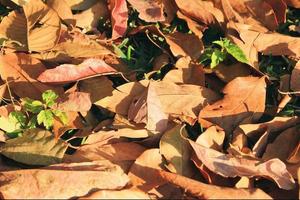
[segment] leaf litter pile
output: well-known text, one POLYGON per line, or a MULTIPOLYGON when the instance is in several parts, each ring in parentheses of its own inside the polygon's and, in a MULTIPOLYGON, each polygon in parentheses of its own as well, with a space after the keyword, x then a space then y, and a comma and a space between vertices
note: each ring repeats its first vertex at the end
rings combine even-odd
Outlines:
POLYGON ((0 0, 0 42, 1 46, 0 65, 0 93, 1 97, 0 118, 0 197, 6 199, 76 198, 153 199, 167 198, 184 199, 272 199, 299 199, 300 157, 300 96, 300 0, 92 0, 0 0))

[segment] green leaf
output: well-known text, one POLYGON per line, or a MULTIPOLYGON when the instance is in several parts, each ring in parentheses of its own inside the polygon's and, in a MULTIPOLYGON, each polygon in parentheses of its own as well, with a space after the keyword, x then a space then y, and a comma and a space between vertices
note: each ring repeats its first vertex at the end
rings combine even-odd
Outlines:
POLYGON ((55 92, 51 90, 49 90, 45 91, 42 95, 42 98, 44 102, 45 102, 48 107, 50 107, 54 105, 55 104, 55 100, 59 97, 58 96, 55 92))
POLYGON ((10 113, 9 116, 9 120, 10 122, 20 126, 20 128, 22 127, 26 127, 27 118, 26 117, 21 111, 14 111, 10 113))
POLYGON ((215 49, 211 56, 211 62, 210 67, 213 68, 217 66, 220 62, 224 61, 226 57, 226 53, 223 52, 217 49, 215 49))
POLYGON ((31 165, 48 165, 55 164, 61 162, 67 148, 68 147, 66 143, 59 139, 55 139, 52 133, 48 131, 40 129, 31 129, 26 131, 22 136, 14 139, 7 140, 5 144, 0 147, 0 153, 7 157, 19 162, 31 165))
POLYGON ((50 129, 53 125, 54 121, 54 116, 51 110, 42 110, 37 116, 37 121, 39 125, 43 124, 46 128, 46 129, 50 129))
POLYGON ((53 114, 57 117, 58 117, 61 122, 65 125, 68 124, 68 117, 66 113, 62 111, 58 110, 52 110, 53 114))
POLYGON ((41 101, 35 100, 28 98, 23 98, 22 101, 22 103, 25 108, 25 110, 31 112, 35 114, 40 112, 40 111, 44 109, 43 103, 41 101))
POLYGON ((225 48, 228 53, 233 56, 236 60, 240 62, 245 63, 247 64, 248 62, 247 58, 243 51, 236 45, 232 43, 229 39, 225 38, 223 40, 219 41, 215 41, 212 43, 217 44, 223 48, 225 48))

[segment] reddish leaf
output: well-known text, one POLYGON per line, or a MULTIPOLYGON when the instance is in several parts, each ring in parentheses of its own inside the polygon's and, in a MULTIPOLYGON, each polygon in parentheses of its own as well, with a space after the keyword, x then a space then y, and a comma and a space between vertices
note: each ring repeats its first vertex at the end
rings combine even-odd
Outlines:
POLYGON ((126 0, 110 0, 111 11, 112 27, 112 39, 115 39, 123 36, 125 33, 127 29, 128 12, 126 0))
POLYGON ((102 60, 100 59, 92 59, 92 58, 86 60, 80 64, 79 65, 67 64, 60 65, 53 69, 49 69, 43 72, 38 78, 39 81, 46 83, 67 83, 76 81, 86 79, 93 76, 98 76, 108 74, 116 73, 116 70, 108 65, 102 60))

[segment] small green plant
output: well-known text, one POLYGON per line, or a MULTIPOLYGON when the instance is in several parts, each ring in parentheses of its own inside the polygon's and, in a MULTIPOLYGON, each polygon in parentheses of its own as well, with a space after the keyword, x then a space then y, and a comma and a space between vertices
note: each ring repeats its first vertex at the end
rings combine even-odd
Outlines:
POLYGON ((9 114, 9 121, 15 125, 16 129, 11 133, 16 134, 21 133, 22 131, 27 129, 36 128, 38 125, 43 126, 48 130, 52 129, 54 122, 55 117, 63 123, 63 124, 67 124, 68 120, 66 113, 60 110, 54 109, 53 107, 56 103, 58 96, 55 92, 51 90, 46 90, 42 95, 42 100, 44 101, 34 100, 29 98, 25 98, 21 99, 22 111, 14 111, 9 114))
POLYGON ((220 40, 214 41, 212 46, 207 48, 206 48, 204 52, 200 58, 200 62, 203 64, 207 64, 209 63, 210 67, 213 68, 217 66, 220 63, 224 61, 228 58, 228 55, 230 55, 238 61, 242 63, 248 63, 248 61, 243 51, 236 45, 232 43, 229 39, 225 38, 224 38, 220 40))

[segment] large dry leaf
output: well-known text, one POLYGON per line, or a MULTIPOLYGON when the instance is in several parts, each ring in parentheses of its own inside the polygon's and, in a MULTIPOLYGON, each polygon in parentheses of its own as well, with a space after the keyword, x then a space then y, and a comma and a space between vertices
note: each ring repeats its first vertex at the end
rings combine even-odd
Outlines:
POLYGON ((145 151, 137 158, 137 159, 130 169, 128 175, 133 185, 134 186, 144 191, 148 191, 157 186, 164 184, 165 182, 160 180, 149 171, 148 168, 156 169, 161 170, 163 169, 164 160, 160 153, 159 154, 159 149, 149 149, 145 151))
POLYGON ((142 123, 146 124, 146 128, 150 131, 160 133, 164 132, 168 127, 168 122, 169 116, 163 110, 162 105, 160 101, 157 93, 154 86, 150 83, 148 86, 148 90, 144 91, 144 92, 138 99, 134 99, 133 102, 129 108, 128 113, 128 119, 133 121, 137 123, 142 123))
POLYGON ((112 91, 114 90, 112 81, 110 81, 107 77, 103 76, 99 77, 96 77, 85 80, 83 80, 78 83, 78 87, 79 91, 87 93, 89 93, 91 97, 91 102, 93 103, 99 101, 99 100, 112 95, 112 91))
POLYGON ((192 168, 192 164, 190 160, 190 155, 191 151, 190 146, 186 138, 184 137, 187 137, 187 132, 185 128, 185 126, 179 125, 178 125, 173 128, 165 132, 160 141, 159 148, 160 146, 160 152, 168 162, 167 168, 172 172, 178 174, 188 177, 190 177, 193 175, 192 168))
POLYGON ((180 84, 180 83, 187 84, 191 84, 196 85, 205 86, 205 80, 203 66, 196 63, 191 62, 191 59, 188 57, 182 57, 177 61, 175 66, 177 69, 172 70, 167 73, 163 79, 164 81, 168 81, 180 84))
POLYGON ((105 63, 102 59, 95 59, 91 58, 84 61, 80 64, 79 65, 67 64, 63 64, 55 68, 46 70, 42 73, 39 75, 38 80, 45 83, 67 83, 85 79, 95 76, 105 75, 109 74, 116 73, 116 70, 110 66, 105 63))
POLYGON ((272 143, 268 144, 262 158, 266 160, 268 160, 274 158, 278 158, 282 160, 282 161, 286 161, 287 160, 289 156, 296 147, 299 144, 300 140, 299 128, 295 127, 292 127, 282 132, 272 143))
POLYGON ((148 194, 138 189, 134 188, 129 188, 131 189, 113 190, 102 190, 94 192, 91 194, 78 199, 85 199, 83 200, 90 199, 152 199, 148 194))
MULTIPOLYGON (((169 82, 162 81, 160 82, 150 81, 148 89, 155 90, 156 94, 156 98, 158 98, 162 111, 167 114, 171 117, 178 117, 191 124, 194 124, 200 111, 205 105, 210 104, 215 101, 219 99, 219 95, 207 88, 200 86, 185 84, 179 85, 169 82)), ((147 113, 142 109, 140 104, 136 104, 133 99, 133 105, 130 109, 130 112, 135 113, 141 118, 147 119, 146 116, 150 112, 155 112, 147 108, 147 113)), ((139 101, 145 101, 147 95, 141 96, 136 98, 139 101)))
POLYGON ((121 168, 106 161, 99 161, 95 162, 76 163, 53 165, 45 168, 0 172, 0 188, 3 198, 8 199, 67 199, 85 195, 89 193, 93 189, 97 190, 104 189, 122 189, 129 181, 127 175, 123 172, 121 168))
POLYGON ((112 39, 115 39, 123 36, 125 33, 127 29, 128 13, 127 3, 126 0, 112 0, 108 3, 110 3, 111 14, 112 28, 112 39))
POLYGON ((273 199, 263 191, 257 188, 245 189, 240 189, 210 185, 200 182, 194 180, 183 176, 171 173, 164 171, 157 171, 152 174, 159 178, 180 187, 193 196, 199 199, 273 199))
POLYGON ((162 1, 152 0, 128 0, 128 1, 132 6, 135 9, 139 12, 139 18, 144 20, 147 22, 151 22, 164 21, 165 19, 163 11, 163 6, 162 1))
POLYGON ((176 32, 165 36, 166 40, 166 41, 170 46, 170 48, 174 56, 178 57, 185 56, 189 56, 193 59, 198 59, 200 56, 204 47, 202 42, 200 38, 195 35, 191 34, 185 34, 180 32, 176 32))
POLYGON ((211 105, 207 106, 201 110, 199 117, 200 122, 208 121, 219 126, 229 133, 234 130, 235 127, 242 123, 252 122, 256 122, 262 115, 264 111, 265 107, 266 89, 266 82, 265 77, 260 78, 254 77, 239 77, 228 83, 223 90, 224 95, 225 94, 224 98, 211 105))
POLYGON ((57 101, 56 105, 53 106, 53 108, 63 111, 68 112, 85 112, 89 111, 92 105, 90 98, 90 96, 88 93, 80 92, 70 92, 72 93, 67 93, 60 97, 57 101))
POLYGON ((22 46, 17 48, 18 50, 37 51, 42 51, 50 49, 55 46, 58 41, 60 32, 60 21, 59 17, 56 12, 48 7, 40 0, 30 0, 23 8, 23 12, 13 11, 6 17, 2 21, 0 25, 0 35, 12 40, 19 42, 22 46))
POLYGON ((219 9, 215 8, 212 2, 199 0, 200 1, 190 0, 175 0, 176 3, 182 13, 186 15, 199 22, 201 22, 208 25, 211 24, 224 21, 222 12, 219 9))
POLYGON ((211 148, 215 150, 222 151, 223 144, 225 137, 225 132, 223 131, 218 131, 215 125, 207 129, 197 138, 196 143, 208 148, 211 148))
POLYGON ((144 147, 133 142, 129 143, 124 142, 120 143, 106 144, 104 146, 102 142, 96 143, 84 145, 79 148, 74 154, 69 156, 65 156, 64 161, 67 162, 82 162, 102 160, 108 160, 113 163, 117 165, 121 166, 124 171, 128 171, 128 170, 135 160, 145 151, 144 147))
POLYGON ((5 144, 0 147, 0 153, 16 161, 30 165, 47 165, 59 163, 62 159, 67 148, 67 144, 60 140, 55 139, 51 132, 39 129, 31 129, 24 132, 23 136, 13 139, 7 140, 5 144))
POLYGON ((85 29, 85 31, 89 31, 97 28, 99 21, 100 18, 107 19, 109 13, 107 5, 107 2, 103 0, 100 0, 94 5, 90 8, 78 14, 76 14, 75 13, 74 18, 76 21, 76 26, 80 27, 85 29))
POLYGON ((66 23, 70 24, 75 25, 75 22, 74 17, 72 13, 72 11, 66 0, 48 0, 47 3, 47 5, 51 8, 56 11, 60 18, 66 22, 66 23))
POLYGON ((290 85, 291 89, 297 92, 300 92, 300 77, 299 79, 300 75, 300 61, 298 61, 295 66, 295 67, 292 72, 290 81, 290 85))
POLYGON ((51 89, 58 93, 62 93, 62 89, 48 86, 37 81, 38 76, 46 70, 45 66, 38 60, 29 56, 29 55, 21 53, 15 54, 12 53, 10 54, 0 56, 0 73, 2 80, 8 81, 11 91, 20 97, 28 97, 34 99, 41 99, 41 94, 45 91, 51 89))
POLYGON ((248 177, 258 176, 263 177, 267 177, 272 180, 276 182, 279 187, 288 190, 293 189, 295 185, 295 181, 289 172, 288 172, 284 163, 278 159, 274 159, 263 162, 259 160, 253 158, 241 157, 235 157, 231 155, 227 154, 227 155, 212 149, 204 147, 190 140, 190 143, 194 150, 197 157, 207 168, 215 173, 225 177, 234 177, 238 176, 243 177, 243 176, 248 177))
POLYGON ((66 0, 66 1, 68 4, 72 9, 73 10, 85 10, 89 8, 95 4, 98 0, 66 0))
POLYGON ((98 106, 100 106, 118 114, 126 116, 128 114, 128 110, 131 103, 134 97, 139 95, 145 90, 149 83, 149 81, 145 80, 144 81, 136 82, 132 82, 124 84, 116 88, 112 93, 112 95, 107 97, 100 100, 95 103, 98 106))

